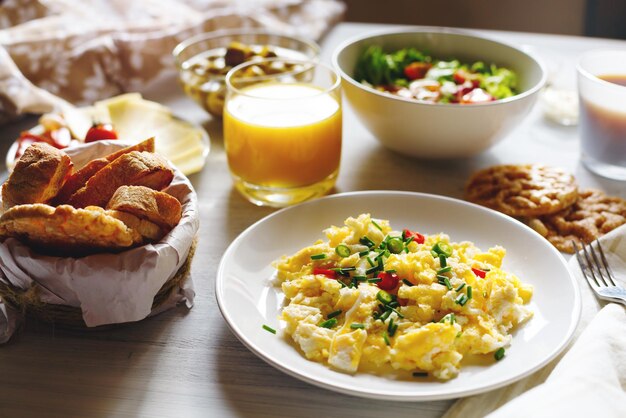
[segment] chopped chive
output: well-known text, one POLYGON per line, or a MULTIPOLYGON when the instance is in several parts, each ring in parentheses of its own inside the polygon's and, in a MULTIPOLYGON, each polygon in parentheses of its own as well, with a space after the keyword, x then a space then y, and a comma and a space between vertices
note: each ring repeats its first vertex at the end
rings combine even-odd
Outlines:
POLYGON ((380 268, 378 265, 366 270, 366 273, 367 275, 372 274, 380 270, 380 268))
POLYGON ((376 295, 377 300, 381 302, 382 304, 387 305, 393 301, 394 300, 392 295, 384 290, 380 290, 376 295))
POLYGON ((376 221, 372 219, 371 222, 374 226, 382 232, 382 228, 376 221))
POLYGON ((367 276, 360 275, 356 275, 351 278, 356 281, 366 281, 368 280, 367 276))
POLYGON ((351 271, 355 271, 356 269, 357 268, 353 266, 349 267, 351 266, 347 267, 343 267, 339 268, 339 270, 347 272, 351 271))
POLYGON ((409 252, 409 251, 408 247, 405 246, 403 250, 404 252, 408 254, 409 252))
POLYGON ((385 343, 389 346, 390 344, 389 338, 388 338, 386 330, 384 333, 383 331, 383 338, 385 343))
POLYGON ((383 280, 380 278, 370 278, 372 279, 367 279, 367 283, 377 283, 383 280))
POLYGON ((267 325, 263 324, 262 327, 265 330, 273 334, 276 334, 276 330, 271 327, 267 325))
POLYGON ((447 260, 445 256, 446 255, 439 255, 438 257, 440 262, 440 266, 443 268, 447 267, 447 260))
POLYGON ((388 269, 390 270, 385 270, 387 274, 388 273, 396 273, 396 270, 394 269, 388 269))
POLYGON ((458 286, 455 290, 458 292, 462 290, 466 285, 466 284, 464 281, 462 284, 458 286))
POLYGON ((408 286, 410 286, 408 287, 414 286, 413 283, 412 284, 409 280, 405 279, 402 279, 403 283, 408 286))
POLYGON ((349 257, 351 254, 350 248, 347 245, 343 244, 339 244, 335 249, 336 254, 343 258, 349 257))
POLYGON ((452 268, 451 266, 445 266, 447 267, 443 267, 436 271, 438 275, 449 272, 453 269, 452 268))
POLYGON ((342 312, 342 310, 340 309, 335 311, 334 311, 330 313, 327 315, 327 319, 330 319, 335 317, 341 314, 342 312))
POLYGON ((392 312, 391 310, 385 310, 380 316, 381 321, 385 322, 392 312))
POLYGON ((398 302, 397 301, 393 301, 388 304, 389 307, 396 308, 400 306, 398 302))
POLYGON ((454 313, 450 313, 441 318, 440 323, 445 323, 446 321, 450 323, 451 325, 455 323, 456 320, 455 315, 454 313))
POLYGON ((324 328, 328 328, 328 329, 332 328, 337 325, 337 319, 335 318, 331 318, 327 320, 320 323, 319 326, 324 328))
POLYGON ((352 323, 350 326, 351 329, 364 329, 365 327, 365 325, 361 323, 352 323))
POLYGON ((394 325, 389 334, 392 338, 394 336, 398 328, 398 324, 394 324, 394 325))
POLYGON ((430 251, 430 252, 433 257, 434 258, 438 258, 439 256, 439 254, 433 250, 430 251))
POLYGON ((399 254, 403 250, 404 246, 402 239, 398 237, 394 237, 389 240, 387 244, 387 247, 390 252, 395 254, 399 254))
POLYGON ((405 245, 408 247, 409 244, 414 241, 414 237, 413 236, 409 237, 407 240, 406 238, 405 245))
POLYGON ((427 372, 414 372, 412 373, 413 377, 428 377, 429 375, 429 373, 427 372))
POLYGON ((367 258, 366 258, 369 265, 373 267, 374 265, 375 267, 375 264, 373 260, 368 256, 367 258))
POLYGON ((366 236, 365 236, 361 238, 360 238, 359 242, 364 245, 371 247, 375 246, 375 244, 371 239, 366 236))
POLYGON ((453 253, 453 249, 451 245, 446 243, 442 241, 438 241, 432 248, 432 252, 433 251, 439 255, 443 255, 446 257, 451 257, 453 253))
POLYGON ((340 284, 342 288, 346 287, 346 284, 341 280, 337 280, 340 284))
POLYGON ((394 323, 394 321, 392 317, 389 321, 388 325, 388 329, 387 330, 390 335, 393 335, 390 332, 390 331, 393 327, 394 323))
POLYGON ((358 253, 360 257, 362 257, 368 255, 370 251, 369 250, 366 250, 362 251, 358 253))
POLYGON ((404 318, 404 315, 394 308, 391 308, 390 306, 390 310, 394 312, 398 315, 399 318, 404 318))
POLYGON ((448 290, 452 290, 452 286, 450 282, 448 277, 439 275, 437 277, 440 284, 444 285, 446 286, 448 290))
POLYGON ((471 286, 467 286, 467 292, 466 290, 467 294, 468 300, 471 299, 472 299, 472 288, 471 286))
POLYGON ((468 298, 465 294, 461 294, 455 299, 455 303, 460 305, 463 306, 467 303, 468 299, 468 298))
POLYGON ((320 254, 311 255, 310 259, 317 260, 324 259, 326 258, 326 254, 322 253, 320 254))
POLYGON ((455 339, 456 338, 460 338, 462 335, 462 331, 459 331, 456 335, 455 339))
POLYGON ((494 358, 498 361, 500 361, 505 355, 505 349, 502 347, 501 346, 494 354, 494 358))

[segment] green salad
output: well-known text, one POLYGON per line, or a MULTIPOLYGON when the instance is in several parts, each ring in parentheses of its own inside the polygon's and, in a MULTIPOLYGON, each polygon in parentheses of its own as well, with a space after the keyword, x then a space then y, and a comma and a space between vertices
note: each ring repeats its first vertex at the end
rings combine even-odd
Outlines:
POLYGON ((510 69, 478 61, 468 64, 455 59, 447 61, 436 59, 414 48, 406 48, 387 53, 379 46, 373 45, 364 50, 358 59, 354 73, 355 80, 379 90, 387 92, 403 97, 431 103, 453 103, 466 104, 488 102, 518 95, 516 74, 510 69))

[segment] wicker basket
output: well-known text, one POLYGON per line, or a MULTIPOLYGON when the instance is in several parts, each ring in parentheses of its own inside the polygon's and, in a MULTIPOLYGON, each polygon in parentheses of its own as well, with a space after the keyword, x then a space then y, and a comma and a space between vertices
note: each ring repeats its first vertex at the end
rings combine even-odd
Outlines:
MULTIPOLYGON (((0 281, 0 299, 11 308, 27 316, 58 326, 71 329, 90 330, 106 328, 119 324, 104 325, 96 327, 87 327, 83 319, 81 308, 56 304, 49 304, 41 301, 39 295, 41 287, 36 284, 26 290, 14 287, 9 284, 0 281)), ((193 240, 187 258, 176 274, 163 285, 155 296, 152 306, 153 311, 166 301, 172 292, 176 292, 189 278, 191 263, 195 252, 197 241, 193 240)))

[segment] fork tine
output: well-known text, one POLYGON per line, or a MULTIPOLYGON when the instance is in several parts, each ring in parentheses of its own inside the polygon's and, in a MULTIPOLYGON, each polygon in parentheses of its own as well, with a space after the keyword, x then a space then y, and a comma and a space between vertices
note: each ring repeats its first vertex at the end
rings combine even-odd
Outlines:
MULTIPOLYGON (((596 279, 592 271, 589 275, 590 268, 589 264, 581 254, 580 249, 575 241, 572 241, 572 245, 577 258, 578 263, 582 273, 589 285, 593 288, 599 287, 599 284, 596 279)), ((584 244, 583 247, 584 250, 584 244)))
MULTIPOLYGON (((602 265, 605 269, 608 280, 612 286, 616 286, 616 284, 613 278, 613 276, 608 266, 608 262, 607 261, 602 247, 600 244, 600 242, 596 240, 596 244, 600 254, 600 257, 602 261, 602 265)), ((600 264, 597 265, 600 267, 600 264)))
POLYGON ((589 267, 596 280, 600 286, 605 285, 603 286, 608 286, 608 284, 604 278, 604 275, 602 274, 602 270, 600 270, 600 263, 596 254, 596 252, 593 248, 593 242, 591 242, 587 245, 583 246, 585 253, 585 257, 592 257, 589 260, 589 267))

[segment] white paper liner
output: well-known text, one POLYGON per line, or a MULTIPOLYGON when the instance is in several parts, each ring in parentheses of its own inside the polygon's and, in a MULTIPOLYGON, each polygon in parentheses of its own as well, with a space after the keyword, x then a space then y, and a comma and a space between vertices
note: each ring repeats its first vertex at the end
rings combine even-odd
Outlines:
MULTIPOLYGON (((199 227, 197 196, 189 180, 174 167, 174 180, 164 191, 176 197, 182 203, 182 220, 160 242, 139 247, 117 254, 102 253, 79 258, 45 256, 36 253, 16 239, 9 238, 0 244, 0 280, 13 286, 26 290, 36 283, 41 287, 40 300, 46 303, 80 307, 86 326, 91 327, 102 325, 137 321, 175 306, 183 301, 191 309, 195 294, 190 277, 177 292, 171 292, 170 297, 151 312, 153 299, 164 283, 174 276, 184 263, 199 227)), ((102 157, 129 145, 116 141, 100 141, 67 150, 77 170, 92 159, 102 157)), ((0 302, 0 343, 8 341, 18 325, 20 314, 0 302)))

